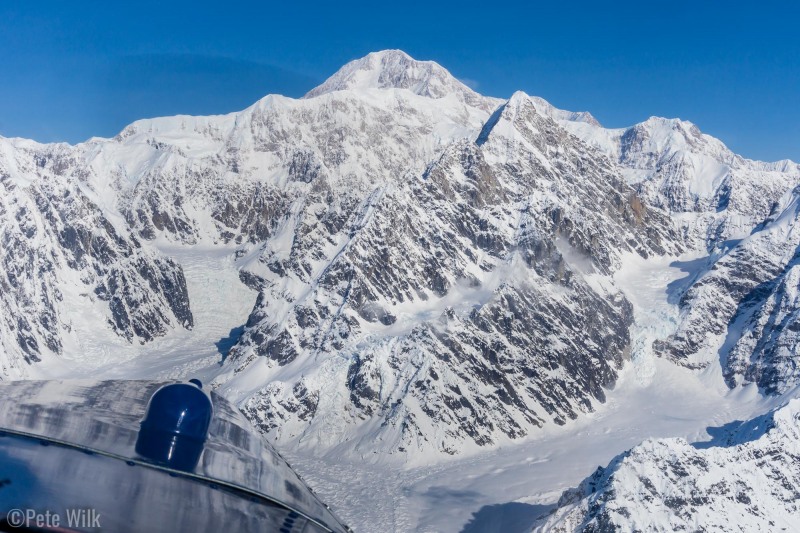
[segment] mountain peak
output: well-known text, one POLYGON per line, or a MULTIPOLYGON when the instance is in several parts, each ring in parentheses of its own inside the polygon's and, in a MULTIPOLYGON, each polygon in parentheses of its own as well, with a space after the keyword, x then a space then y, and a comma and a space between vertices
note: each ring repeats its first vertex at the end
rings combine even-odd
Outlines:
POLYGON ((349 62, 323 83, 306 94, 303 98, 311 98, 331 92, 343 90, 373 88, 388 89, 393 88, 410 90, 418 95, 438 99, 453 94, 466 104, 484 107, 486 99, 465 85, 439 64, 433 61, 419 61, 400 50, 385 50, 371 53, 364 57, 349 62))

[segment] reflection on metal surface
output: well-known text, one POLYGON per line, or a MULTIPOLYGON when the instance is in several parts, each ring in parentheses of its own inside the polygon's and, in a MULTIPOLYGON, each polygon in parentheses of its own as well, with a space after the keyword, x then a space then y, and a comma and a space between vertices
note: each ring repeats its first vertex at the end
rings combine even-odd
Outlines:
POLYGON ((179 470, 192 471, 196 467, 207 438, 213 410, 210 398, 196 384, 173 383, 162 387, 155 392, 149 401, 145 417, 141 424, 135 448, 136 453, 154 462, 179 470))
POLYGON ((143 381, 43 382, 0 382, 0 435, 0 482, 0 505, 1 517, 11 509, 39 509, 65 513, 71 509, 103 509, 103 531, 241 531, 342 532, 347 530, 311 492, 273 448, 260 437, 236 408, 212 392, 213 413, 206 442, 194 467, 181 472, 135 452, 140 423, 145 417, 146 403, 164 383, 143 381))

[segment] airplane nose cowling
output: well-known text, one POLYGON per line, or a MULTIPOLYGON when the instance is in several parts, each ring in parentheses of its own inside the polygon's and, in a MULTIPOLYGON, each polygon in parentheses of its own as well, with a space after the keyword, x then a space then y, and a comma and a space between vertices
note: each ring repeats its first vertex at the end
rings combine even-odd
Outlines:
POLYGON ((141 423, 135 450, 139 455, 156 463, 179 470, 190 471, 194 469, 198 462, 206 440, 212 416, 212 404, 208 395, 203 392, 198 384, 176 383, 159 388, 150 398, 145 417, 141 423))

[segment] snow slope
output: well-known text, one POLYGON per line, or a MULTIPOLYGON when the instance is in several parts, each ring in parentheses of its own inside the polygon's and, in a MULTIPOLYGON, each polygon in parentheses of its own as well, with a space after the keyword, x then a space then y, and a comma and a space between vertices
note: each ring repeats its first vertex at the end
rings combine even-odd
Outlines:
POLYGON ((563 493, 555 511, 535 527, 534 531, 668 531, 689 530, 738 531, 796 531, 800 525, 800 399, 795 399, 747 422, 736 421, 714 430, 712 441, 690 444, 684 439, 648 440, 617 457, 606 468, 600 468, 577 488, 563 493))

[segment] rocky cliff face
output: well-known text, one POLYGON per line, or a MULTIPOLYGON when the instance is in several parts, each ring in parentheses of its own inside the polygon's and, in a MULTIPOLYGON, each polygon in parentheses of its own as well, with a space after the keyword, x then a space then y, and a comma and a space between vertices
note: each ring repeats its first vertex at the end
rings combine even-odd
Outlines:
POLYGON ((282 231, 291 231, 291 252, 281 254, 270 245, 257 261, 266 295, 251 317, 245 337, 231 354, 235 386, 251 379, 249 372, 261 372, 268 385, 247 402, 248 413, 280 436, 293 437, 302 432, 315 445, 329 446, 327 433, 360 440, 359 419, 381 424, 364 444, 394 450, 432 448, 454 454, 466 445, 489 445, 503 438, 517 438, 548 422, 563 423, 606 397, 603 388, 612 386, 629 344, 630 306, 621 294, 600 281, 617 269, 622 253, 631 251, 646 255, 680 250, 680 241, 664 214, 646 209, 632 189, 619 179, 617 166, 569 135, 550 118, 540 114, 528 96, 518 94, 483 125, 477 140, 452 140, 431 164, 417 174, 406 172, 349 201, 313 203, 315 213, 301 212, 282 231), (584 196, 597 199, 591 209, 575 199, 584 196), (338 225, 319 223, 325 219, 342 220, 338 225))
POLYGON ((131 342, 147 342, 175 327, 191 328, 193 324, 184 278, 180 266, 146 248, 119 218, 119 214, 105 209, 90 184, 92 170, 86 167, 76 149, 62 145, 44 146, 29 142, 0 139, 3 156, 0 160, 0 295, 3 305, 0 315, 0 333, 3 374, 8 377, 24 377, 28 365, 39 362, 43 357, 62 354, 64 337, 71 333, 73 322, 86 319, 74 306, 76 298, 96 309, 105 322, 95 326, 108 329, 131 342))
POLYGON ((675 334, 658 345, 661 350, 680 364, 701 368, 714 364, 721 364, 726 380, 731 387, 748 383, 756 383, 766 393, 784 392, 799 382, 795 362, 798 353, 796 311, 798 251, 800 245, 798 193, 796 189, 786 194, 776 205, 772 215, 753 230, 752 234, 727 248, 719 249, 705 260, 706 265, 679 301, 684 313, 675 334))
POLYGON ((589 144, 601 150, 624 167, 623 174, 646 204, 666 210, 690 247, 706 252, 695 262, 701 266, 693 272, 691 283, 672 295, 681 310, 679 325, 668 339, 655 343, 656 351, 680 364, 697 369, 720 364, 729 386, 756 383, 767 393, 783 392, 799 381, 793 366, 799 352, 794 337, 794 289, 792 283, 798 243, 795 229, 797 187, 800 182, 800 167, 790 161, 767 163, 752 161, 733 153, 718 140, 701 133, 696 126, 686 121, 654 118, 626 129, 608 130, 591 121, 561 114, 554 115, 565 128, 589 144))

